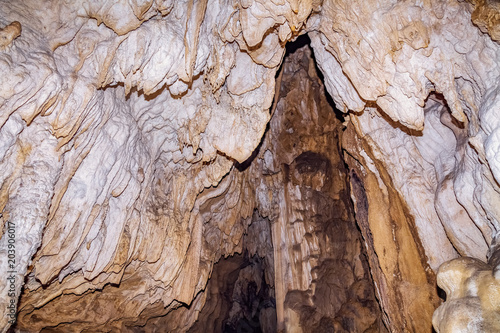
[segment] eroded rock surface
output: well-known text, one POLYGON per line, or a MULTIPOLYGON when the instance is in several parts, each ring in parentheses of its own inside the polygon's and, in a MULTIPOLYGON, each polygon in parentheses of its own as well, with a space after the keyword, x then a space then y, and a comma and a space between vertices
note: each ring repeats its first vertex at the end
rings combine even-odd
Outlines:
MULTIPOLYGON (((221 1, 39 1, 2 1, 0 7, 0 204, 3 227, 0 232, 0 275, 15 279, 0 279, 0 309, 13 302, 18 308, 18 330, 57 330, 124 331, 145 327, 184 332, 205 315, 202 308, 219 308, 207 299, 207 283, 217 260, 252 247, 243 236, 256 215, 269 220, 273 248, 272 271, 269 254, 249 252, 265 259, 267 296, 276 298, 277 330, 331 329, 383 330, 370 282, 372 275, 385 326, 392 331, 430 332, 432 312, 439 305, 434 276, 442 264, 437 282, 458 264, 459 277, 443 287, 450 295, 434 317, 434 326, 441 331, 453 330, 455 301, 479 330, 496 316, 496 296, 487 302, 473 290, 496 288, 497 261, 492 259, 500 226, 500 132, 499 113, 500 49, 497 30, 498 4, 493 1, 349 1, 345 0, 221 1), (292 73, 300 78, 299 84, 287 78, 275 94, 276 76, 288 42, 307 32, 327 89, 339 110, 349 113, 342 141, 351 186, 345 186, 344 165, 336 141, 339 124, 316 90, 321 89, 309 60, 293 60, 283 68, 283 77, 292 73), (362 238, 353 231, 354 218, 346 197, 350 192, 362 238), (267 125, 271 128, 249 167, 246 163, 261 141, 267 125), (8 242, 15 237, 15 254, 8 242), (330 294, 327 304, 318 295, 330 294), (463 293, 473 300, 464 302, 463 293)), ((10 325, 9 316, 1 316, 0 327, 4 332, 10 325)), ((246 273, 233 281, 245 285, 246 273)), ((238 310, 225 309, 238 321, 238 310)), ((259 241, 270 241, 265 231, 259 241)))
POLYGON ((438 274, 438 284, 446 293, 446 302, 435 311, 433 318, 433 324, 438 333, 465 332, 498 332, 500 328, 500 281, 497 270, 493 271, 492 267, 479 260, 468 257, 461 257, 441 265, 438 274))
MULTIPOLYGON (((7 1, 0 6, 1 25, 6 26, 15 20, 22 24, 22 35, 12 40, 1 55, 0 72, 10 79, 1 85, 0 98, 2 208, 4 220, 16 224, 16 300, 27 278, 19 309, 19 326, 36 330, 72 321, 76 313, 89 320, 80 326, 100 330, 127 326, 131 322, 140 325, 148 319, 140 314, 163 315, 183 304, 190 304, 197 293, 205 287, 213 261, 238 249, 245 226, 222 220, 224 233, 207 239, 204 234, 203 209, 207 202, 223 193, 243 192, 229 177, 220 184, 235 162, 247 159, 260 141, 269 118, 269 110, 274 94, 275 74, 284 52, 283 42, 292 37, 291 25, 298 30, 312 9, 312 3, 241 3, 210 1, 146 1, 142 2, 86 1, 73 2, 7 1), (48 315, 55 310, 53 299, 68 305, 58 316, 48 315), (267 14, 267 27, 254 24, 267 14)), ((236 199, 233 222, 251 215, 243 200, 236 199)), ((0 261, 2 272, 7 272, 7 237, 2 237, 0 261)), ((0 281, 0 308, 8 304, 6 280, 0 281)), ((7 329, 7 317, 1 316, 0 327, 7 329)))
POLYGON ((297 332, 357 332, 384 331, 380 310, 375 298, 373 286, 360 233, 356 227, 347 182, 347 173, 341 156, 340 139, 342 135, 342 124, 336 117, 324 94, 324 88, 316 74, 316 69, 308 48, 304 47, 296 51, 287 58, 282 69, 279 97, 269 128, 257 157, 250 167, 250 171, 258 182, 256 188, 257 208, 260 214, 270 218, 274 252, 275 288, 278 331, 297 332))
MULTIPOLYGON (((389 287, 395 281, 419 285, 417 292, 403 293, 400 298, 388 292, 381 293, 383 309, 400 308, 394 300, 406 303, 405 299, 415 297, 429 304, 409 312, 422 314, 428 323, 434 306, 439 303, 433 289, 424 286, 433 284, 433 274, 427 265, 435 272, 442 263, 459 256, 471 256, 485 262, 489 246, 498 233, 499 210, 497 159, 497 115, 498 45, 473 25, 471 11, 481 9, 464 2, 357 2, 325 1, 316 21, 318 33, 310 33, 320 66, 325 74, 326 85, 337 103, 346 109, 363 111, 350 114, 351 128, 343 147, 354 157, 349 164, 360 180, 353 190, 358 212, 365 212, 368 216, 365 235, 382 272, 389 272, 386 282, 389 287), (405 265, 412 267, 411 278, 405 274, 405 265), (343 79, 343 72, 349 77, 349 81, 343 79), (377 250, 377 237, 381 244, 377 250), (393 301, 383 300, 395 297, 393 301)), ((411 318, 410 313, 397 318, 404 311, 386 310, 388 325, 396 330, 429 331, 431 326, 411 318)), ((384 283, 378 283, 379 290, 384 290, 384 283)), ((377 264, 373 262, 371 268, 377 270, 377 264)), ((374 278, 380 282, 385 278, 374 278)))

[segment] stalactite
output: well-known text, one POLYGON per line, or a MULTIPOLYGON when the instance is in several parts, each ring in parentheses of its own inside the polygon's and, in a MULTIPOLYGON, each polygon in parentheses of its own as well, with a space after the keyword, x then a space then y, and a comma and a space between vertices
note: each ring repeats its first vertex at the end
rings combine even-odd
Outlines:
POLYGON ((82 331, 200 331, 204 321, 223 330, 257 323, 284 331, 401 331, 430 332, 432 323, 438 333, 453 330, 458 320, 472 324, 475 330, 497 331, 497 248, 500 226, 500 155, 498 3, 488 0, 404 1, 270 0, 0 1, 0 222, 0 306, 7 315, 0 317, 0 331, 82 331), (231 305, 217 303, 217 295, 231 287, 214 285, 229 274, 233 283, 231 305), (274 306, 236 306, 238 298, 251 302, 263 299, 274 306), (446 292, 446 302, 439 298, 437 285, 446 292), (250 281, 249 276, 257 272, 263 277, 250 281))

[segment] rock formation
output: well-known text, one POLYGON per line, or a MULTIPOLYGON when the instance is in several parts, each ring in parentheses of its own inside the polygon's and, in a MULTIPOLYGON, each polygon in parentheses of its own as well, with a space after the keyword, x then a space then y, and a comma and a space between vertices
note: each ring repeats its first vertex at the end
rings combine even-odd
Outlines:
POLYGON ((486 0, 401 1, 291 0, 118 0, 38 1, 1 1, 0 10, 0 220, 0 306, 6 314, 0 318, 1 331, 178 332, 218 331, 307 332, 420 332, 497 331, 500 314, 498 233, 500 226, 500 153, 498 3, 486 0))

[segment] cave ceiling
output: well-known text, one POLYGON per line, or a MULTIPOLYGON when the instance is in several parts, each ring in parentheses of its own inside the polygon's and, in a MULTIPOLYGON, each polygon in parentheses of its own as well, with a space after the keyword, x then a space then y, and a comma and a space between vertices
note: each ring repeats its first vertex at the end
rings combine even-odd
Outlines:
POLYGON ((494 0, 375 0, 365 1, 329 0, 94 0, 1 0, 0 5, 0 309, 0 331, 33 332, 219 332, 260 326, 265 332, 432 332, 500 332, 500 109, 500 5, 494 0))

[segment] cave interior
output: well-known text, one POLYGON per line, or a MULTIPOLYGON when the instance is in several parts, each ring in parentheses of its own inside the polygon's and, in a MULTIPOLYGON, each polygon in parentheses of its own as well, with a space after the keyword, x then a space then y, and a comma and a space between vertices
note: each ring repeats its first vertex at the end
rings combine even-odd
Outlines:
POLYGON ((497 0, 371 0, 361 1, 339 0, 0 0, 0 309, 0 332, 293 332, 431 333, 500 332, 500 6, 497 0))

